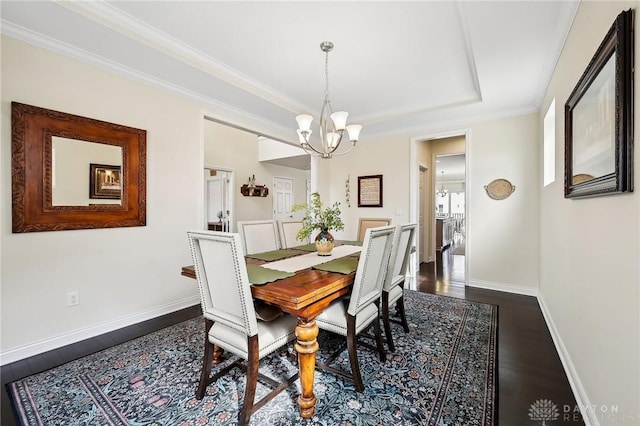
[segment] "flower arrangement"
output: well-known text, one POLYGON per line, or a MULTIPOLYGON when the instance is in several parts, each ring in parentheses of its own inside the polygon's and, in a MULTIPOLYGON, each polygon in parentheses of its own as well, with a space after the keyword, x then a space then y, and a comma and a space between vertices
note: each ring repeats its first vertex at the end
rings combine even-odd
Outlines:
POLYGON ((305 211, 304 217, 302 218, 303 226, 295 238, 301 241, 307 241, 314 230, 320 230, 322 234, 327 234, 332 242, 334 238, 327 232, 331 230, 339 231, 344 229, 344 225, 340 217, 341 212, 339 206, 340 203, 336 202, 330 207, 323 208, 323 204, 320 199, 320 195, 317 191, 311 194, 311 202, 308 204, 298 204, 293 206, 293 212, 303 210, 305 211))

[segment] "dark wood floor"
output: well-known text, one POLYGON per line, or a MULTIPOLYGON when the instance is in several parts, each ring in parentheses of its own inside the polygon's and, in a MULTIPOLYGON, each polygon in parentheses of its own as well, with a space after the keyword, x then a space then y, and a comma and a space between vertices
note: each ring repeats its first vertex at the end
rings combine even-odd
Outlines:
MULTIPOLYGON (((422 264, 416 282, 410 285, 419 291, 492 304, 499 306, 498 363, 499 402, 498 409, 499 424, 503 426, 520 425, 540 425, 540 421, 530 421, 529 416, 529 407, 538 400, 545 399, 550 400, 558 407, 560 418, 551 424, 584 425, 580 418, 563 419, 563 406, 575 407, 575 400, 536 299, 532 297, 466 287, 464 285, 464 256, 453 256, 448 249, 442 254, 438 254, 436 262, 422 264)), ((195 306, 168 315, 128 327, 4 366, 0 370, 2 384, 1 405, 1 425, 6 426, 16 425, 6 389, 6 383, 43 371, 64 363, 199 315, 201 307, 195 306)))
POLYGON ((557 405, 559 415, 558 419, 548 424, 584 425, 581 414, 573 414, 576 402, 536 298, 531 296, 525 296, 470 287, 465 287, 464 256, 451 255, 451 250, 447 248, 443 253, 437 252, 436 262, 425 263, 421 265, 418 277, 412 288, 418 291, 497 305, 499 321, 498 332, 498 417, 500 426, 523 425, 540 425, 542 421, 532 421, 529 417, 529 410, 536 401, 546 399, 557 405), (570 414, 564 414, 565 406, 570 408, 570 414))

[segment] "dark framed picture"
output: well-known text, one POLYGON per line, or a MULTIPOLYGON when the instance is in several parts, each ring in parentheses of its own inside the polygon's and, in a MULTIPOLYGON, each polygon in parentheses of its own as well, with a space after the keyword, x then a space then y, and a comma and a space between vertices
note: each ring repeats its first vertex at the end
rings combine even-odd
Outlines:
POLYGON ((90 199, 120 199, 122 190, 121 173, 121 166, 96 164, 90 163, 90 199))
POLYGON ((358 176, 358 207, 383 207, 383 175, 372 175, 370 176, 358 176))
POLYGON ((626 10, 618 16, 565 104, 565 198, 577 198, 628 192, 633 191, 633 33, 633 19, 632 10, 626 10))

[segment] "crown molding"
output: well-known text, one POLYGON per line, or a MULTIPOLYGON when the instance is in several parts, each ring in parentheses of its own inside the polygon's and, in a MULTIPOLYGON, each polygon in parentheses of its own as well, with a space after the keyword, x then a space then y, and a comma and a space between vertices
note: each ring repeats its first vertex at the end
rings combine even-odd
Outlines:
POLYGON ((15 39, 73 59, 83 63, 95 66, 109 71, 120 76, 141 82, 150 86, 155 87, 198 102, 215 111, 226 120, 256 123, 256 127, 266 127, 290 133, 291 129, 259 116, 245 111, 238 108, 177 85, 115 62, 60 41, 6 21, 0 19, 0 33, 4 35, 15 39))
POLYGON ((539 94, 535 100, 535 105, 540 108, 548 90, 550 83, 572 27, 581 1, 567 1, 562 3, 565 12, 560 15, 565 18, 557 21, 553 32, 558 33, 562 32, 562 28, 566 28, 562 41, 555 46, 553 46, 549 49, 553 51, 553 61, 549 61, 544 70, 543 69, 535 92, 539 94))
MULTIPOLYGON (((476 124, 486 122, 540 112, 538 107, 526 107, 524 108, 503 109, 479 115, 468 115, 463 112, 457 113, 454 111, 447 115, 453 118, 447 119, 438 119, 436 122, 427 117, 423 120, 424 124, 413 126, 397 127, 393 129, 381 129, 370 133, 368 132, 363 140, 376 137, 386 137, 402 135, 413 135, 417 140, 421 140, 422 135, 440 134, 445 135, 456 136, 460 134, 452 132, 448 129, 469 128, 476 124)), ((432 137, 427 138, 432 140, 432 137)))
POLYGON ((66 1, 56 0, 57 4, 97 23, 135 40, 221 80, 293 113, 310 108, 268 86, 250 78, 239 71, 206 55, 202 52, 189 46, 146 23, 135 18, 102 0, 90 1, 66 1))

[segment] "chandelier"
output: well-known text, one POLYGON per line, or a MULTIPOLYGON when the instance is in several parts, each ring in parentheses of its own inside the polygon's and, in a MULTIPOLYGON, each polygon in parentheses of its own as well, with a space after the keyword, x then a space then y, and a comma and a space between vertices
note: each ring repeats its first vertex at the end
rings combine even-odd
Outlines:
POLYGON ((299 127, 297 131, 301 146, 307 153, 324 158, 330 158, 334 155, 342 155, 347 153, 353 149, 357 143, 362 126, 355 124, 347 125, 348 112, 344 111, 333 112, 329 96, 328 59, 328 55, 334 46, 332 42, 325 41, 320 44, 321 51, 325 52, 325 86, 324 99, 320 115, 320 143, 317 147, 313 145, 310 137, 312 133, 311 126, 313 118, 310 114, 302 114, 295 116, 299 127), (340 145, 345 130, 347 131, 351 146, 347 150, 337 153, 336 151, 340 145))
POLYGON ((441 187, 440 189, 436 191, 436 195, 440 197, 444 197, 447 195, 448 191, 448 190, 444 188, 444 171, 441 171, 442 175, 441 182, 441 187))

